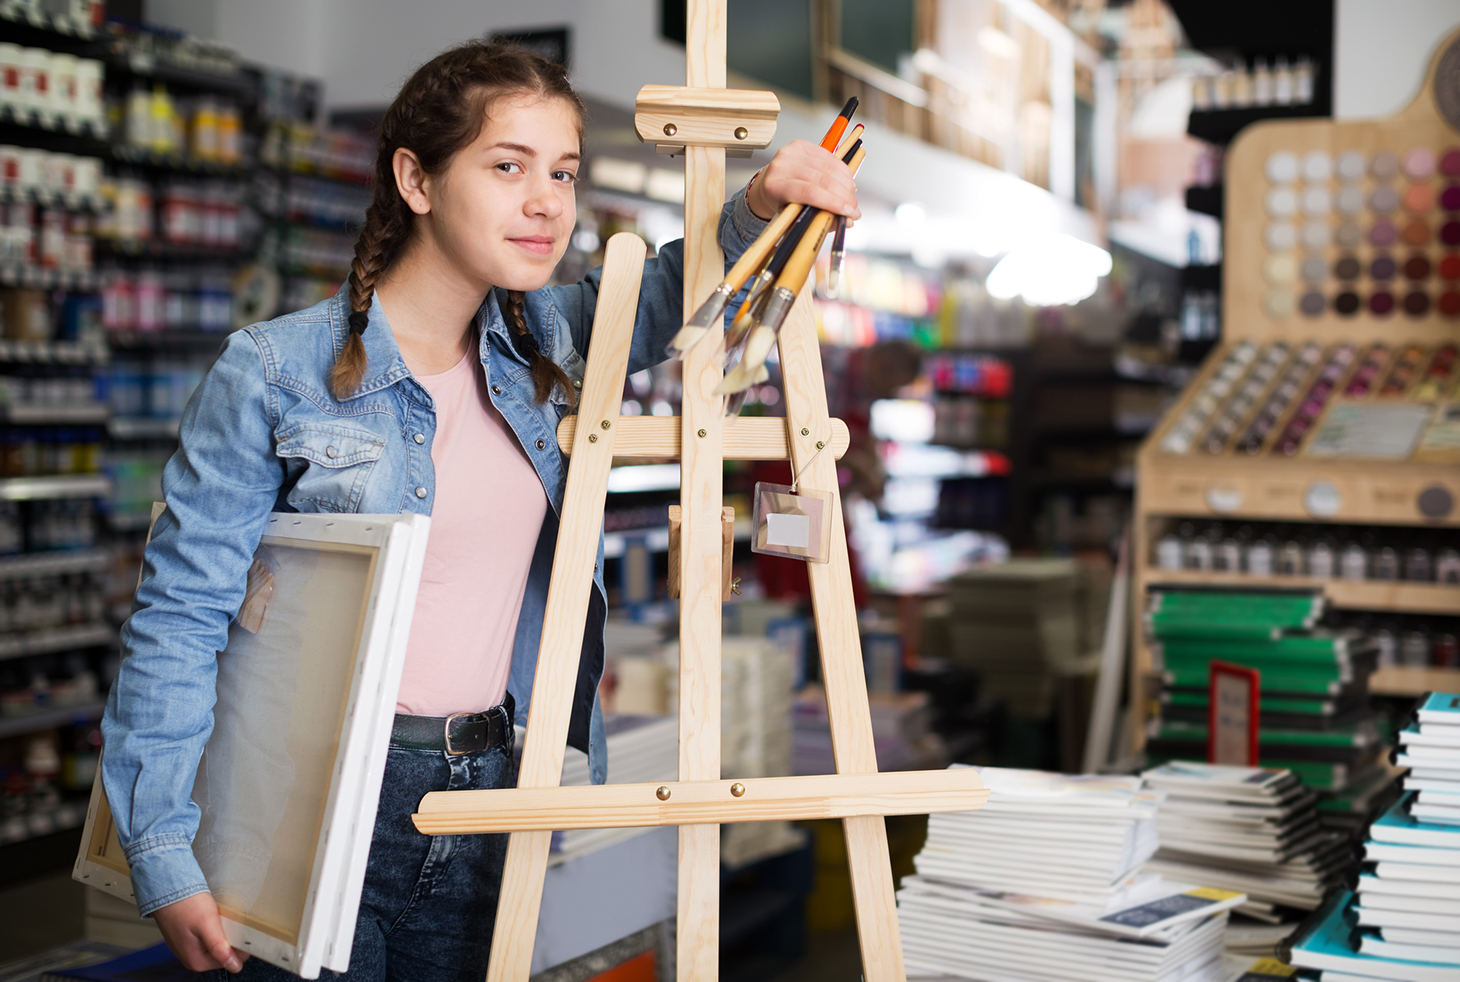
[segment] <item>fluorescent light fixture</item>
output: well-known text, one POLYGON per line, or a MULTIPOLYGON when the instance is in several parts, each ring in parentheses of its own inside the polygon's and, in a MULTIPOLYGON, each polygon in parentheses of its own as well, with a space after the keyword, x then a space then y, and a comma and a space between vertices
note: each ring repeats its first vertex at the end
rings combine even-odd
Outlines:
POLYGON ((680 487, 680 464, 647 464, 616 467, 611 468, 607 488, 609 493, 630 493, 650 491, 675 490, 680 487))
POLYGON ((648 169, 644 164, 611 157, 594 157, 590 167, 590 182, 600 188, 636 194, 643 193, 648 169))
POLYGON ((922 227, 927 222, 927 214, 925 209, 922 205, 911 202, 906 202, 897 206, 894 212, 894 218, 900 224, 914 229, 922 227))
POLYGON ((1092 295, 1096 290, 1099 278, 1110 273, 1112 266, 1110 252, 1062 233, 1055 233, 1017 247, 1001 259, 988 276, 986 286, 989 295, 1000 300, 1020 296, 1032 306, 1053 306, 1074 304, 1092 295))

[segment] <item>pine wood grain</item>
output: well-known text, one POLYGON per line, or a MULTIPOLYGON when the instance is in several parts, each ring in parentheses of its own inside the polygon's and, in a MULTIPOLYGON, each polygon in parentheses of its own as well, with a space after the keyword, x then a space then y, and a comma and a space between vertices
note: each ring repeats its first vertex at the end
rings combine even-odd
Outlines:
MULTIPOLYGON (((784 417, 746 417, 727 418, 722 425, 723 458, 727 460, 785 460, 790 457, 784 417)), ((639 416, 620 418, 615 443, 615 460, 679 457, 681 448, 681 420, 674 417, 639 416)), ((846 424, 837 418, 830 421, 830 443, 827 452, 839 459, 848 449, 850 437, 846 424)), ((578 416, 567 416, 558 425, 557 438, 561 451, 570 454, 578 416)))
MULTIPOLYGON (((594 423, 577 432, 566 484, 562 515, 573 517, 561 524, 556 547, 518 785, 521 789, 553 787, 559 784, 588 608, 609 475, 646 250, 643 240, 622 232, 609 239, 579 409, 580 418, 594 423)), ((488 971, 488 982, 527 982, 551 839, 551 832, 516 832, 509 841, 488 971)))

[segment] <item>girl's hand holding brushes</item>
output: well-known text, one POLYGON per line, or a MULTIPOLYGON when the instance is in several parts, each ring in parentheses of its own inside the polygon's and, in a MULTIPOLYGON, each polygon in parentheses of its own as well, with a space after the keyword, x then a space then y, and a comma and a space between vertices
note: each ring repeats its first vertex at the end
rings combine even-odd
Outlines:
POLYGON ((854 218, 859 217, 855 186, 850 173, 835 154, 858 103, 853 97, 835 121, 818 147, 803 141, 795 141, 778 151, 770 163, 751 181, 745 200, 752 213, 771 223, 731 269, 723 281, 669 344, 669 354, 677 357, 699 340, 723 313, 726 303, 765 263, 800 214, 803 205, 854 218))

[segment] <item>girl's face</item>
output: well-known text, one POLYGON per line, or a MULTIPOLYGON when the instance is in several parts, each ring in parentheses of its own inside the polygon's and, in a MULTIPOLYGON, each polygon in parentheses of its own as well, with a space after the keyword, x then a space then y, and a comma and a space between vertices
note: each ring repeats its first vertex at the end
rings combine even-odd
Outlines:
MULTIPOLYGON (((433 239, 436 250, 458 273, 481 286, 528 292, 545 286, 567 246, 576 220, 575 187, 581 162, 579 121, 576 110, 562 99, 530 95, 500 97, 488 102, 489 118, 474 141, 455 154, 441 174, 419 176, 415 187, 400 189, 417 217, 417 232, 433 239)), ((407 151, 397 151, 397 182, 404 185, 399 157, 407 151)))

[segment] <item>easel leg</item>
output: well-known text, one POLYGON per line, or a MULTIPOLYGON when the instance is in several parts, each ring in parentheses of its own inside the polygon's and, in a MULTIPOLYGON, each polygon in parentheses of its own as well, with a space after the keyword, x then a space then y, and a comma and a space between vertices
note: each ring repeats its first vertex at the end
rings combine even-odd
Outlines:
MULTIPOLYGON (((585 626, 614 443, 613 423, 618 420, 646 248, 636 236, 621 233, 609 241, 573 445, 549 590, 518 787, 556 787, 560 781, 585 626)), ((488 969, 488 982, 526 982, 529 976, 552 832, 521 832, 510 835, 488 969)))
MULTIPOLYGON (((829 440, 829 413, 808 284, 797 300, 779 337, 792 467, 804 488, 833 492, 832 555, 826 564, 807 563, 814 617, 820 643, 821 661, 837 773, 875 773, 877 765, 856 614, 851 588, 850 568, 834 459, 830 453, 817 454, 816 443, 829 440)), ((880 816, 844 819, 850 871, 866 982, 904 982, 905 978, 885 823, 880 816)))

